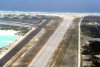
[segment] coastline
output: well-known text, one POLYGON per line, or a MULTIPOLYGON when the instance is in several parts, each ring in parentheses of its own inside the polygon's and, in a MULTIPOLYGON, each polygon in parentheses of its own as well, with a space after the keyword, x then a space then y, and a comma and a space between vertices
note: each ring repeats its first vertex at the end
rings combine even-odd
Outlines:
MULTIPOLYGON (((35 12, 21 11, 0 11, 0 14, 13 14, 17 15, 18 13, 18 15, 22 14, 31 15, 29 14, 35 15, 39 15, 52 16, 58 16, 64 18, 65 18, 68 17, 66 18, 71 17, 82 17, 88 15, 96 15, 100 16, 100 13, 73 13, 69 12, 65 13, 55 12, 35 12)), ((12 32, 10 31, 11 32, 7 31, 9 32, 6 31, 6 32, 11 34, 8 35, 7 33, 8 36, 15 36, 13 33, 9 33, 12 32)), ((0 35, 4 34, 6 33, 0 33, 0 35)), ((16 31, 12 31, 13 32, 14 32, 16 31)), ((1 31, 0 30, 0 32, 1 32, 1 31)))
POLYGON ((10 14, 15 15, 22 15, 20 14, 24 15, 22 14, 26 15, 30 15, 35 16, 40 15, 51 16, 55 16, 65 18, 72 17, 73 18, 78 17, 82 17, 91 15, 96 16, 100 16, 100 13, 73 13, 69 12, 65 13, 55 12, 30 12, 24 11, 26 12, 22 11, 0 11, 1 16, 2 15, 6 14, 5 15, 9 14, 8 15, 10 14))
POLYGON ((16 13, 25 14, 42 14, 40 15, 44 14, 42 15, 46 14, 44 15, 49 14, 53 14, 57 15, 55 14, 64 15, 62 14, 69 15, 69 14, 76 15, 78 14, 83 15, 98 15, 99 14, 100 16, 100 13, 92 12, 94 13, 90 12, 92 13, 86 12, 78 12, 80 13, 76 12, 42 12, 36 11, 38 12, 30 11, 0 11, 0 14, 18 14, 16 13))
POLYGON ((12 40, 4 41, 6 40, 0 42, 3 43, 1 42, 6 43, 10 43, 7 45, 1 46, 0 49, 0 58, 1 58, 8 52, 15 46, 14 43, 16 43, 16 42, 20 36, 16 35, 17 31, 11 30, 0 30, 0 36, 13 36, 11 37, 16 36, 17 37, 16 40, 12 40))
POLYGON ((18 31, 10 30, 0 30, 0 37, 2 35, 13 36, 19 36, 14 34, 18 33, 16 32, 18 31))
MULTIPOLYGON (((31 15, 29 14, 34 15, 39 15, 52 16, 58 16, 63 18, 74 17, 82 17, 88 15, 96 15, 100 16, 100 13, 73 13, 67 12, 67 13, 53 12, 32 12, 24 11, 26 12, 22 11, 0 11, 0 14, 13 14, 17 15, 18 13, 18 15, 22 14, 31 15)), ((16 31, 17 32, 13 31, 12 30, 13 33, 10 32, 12 31, 8 31, 9 32, 5 31, 8 33, 9 33, 11 34, 6 34, 9 36, 15 36, 15 34, 12 34, 14 33, 18 32, 16 31)), ((0 35, 4 34, 2 35, 6 35, 5 32, 3 33, 4 32, 2 31, 0 31, 0 32, 3 32, 2 33, 1 33, 0 34, 0 35)))
POLYGON ((11 30, 0 30, 0 36, 1 40, 0 38, 0 44, 3 44, 1 45, 0 46, 0 48, 8 46, 8 45, 18 39, 20 36, 16 35, 17 31, 11 30), (3 37, 4 37, 4 38, 3 39, 3 37))
MULTIPOLYGON (((35 28, 32 28, 31 30, 27 32, 24 36, 18 36, 19 37, 8 45, 0 48, 0 58, 1 58, 6 54, 13 48, 24 38, 33 30, 35 30, 35 28)), ((13 35, 17 36, 16 34, 13 34, 17 32, 17 31, 10 30, 9 32, 11 33, 11 31, 13 31, 12 37, 13 35)), ((5 29, 5 31, 6 31, 6 30, 5 29)), ((9 34, 8 33, 8 35, 9 35, 9 34)), ((10 36, 11 36, 11 35, 10 34, 10 36)))
MULTIPOLYGON (((19 14, 18 15, 22 14, 26 14, 39 15, 52 16, 57 16, 65 18, 72 17, 82 17, 88 15, 96 15, 100 16, 100 13, 73 13, 67 12, 67 13, 53 12, 31 12, 17 11, 0 11, 0 14, 17 14, 15 15, 19 14)), ((16 44, 17 43, 20 41, 22 41, 20 40, 24 38, 22 36, 21 38, 17 40, 16 38, 16 41, 13 42, 5 47, 0 48, 0 58, 3 56, 13 48, 16 44)), ((12 35, 10 34, 9 36, 13 36, 13 33, 12 35)))

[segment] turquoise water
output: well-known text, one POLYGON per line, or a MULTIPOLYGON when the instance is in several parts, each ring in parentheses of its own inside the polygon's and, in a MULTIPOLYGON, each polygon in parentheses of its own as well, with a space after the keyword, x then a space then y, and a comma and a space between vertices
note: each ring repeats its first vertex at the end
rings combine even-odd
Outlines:
POLYGON ((1 36, 0 34, 0 48, 8 45, 12 42, 10 41, 14 41, 19 37, 17 36, 11 36, 3 35, 1 36))

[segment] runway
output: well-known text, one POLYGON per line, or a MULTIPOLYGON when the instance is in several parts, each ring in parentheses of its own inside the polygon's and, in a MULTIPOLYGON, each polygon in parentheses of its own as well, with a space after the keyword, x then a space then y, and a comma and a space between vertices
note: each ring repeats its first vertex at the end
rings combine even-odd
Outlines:
POLYGON ((19 43, 10 51, 3 57, 0 59, 0 67, 1 67, 9 61, 19 50, 20 52, 20 49, 26 45, 38 32, 48 24, 51 20, 50 18, 48 19, 39 26, 33 31, 24 39, 19 43))
POLYGON ((59 45, 60 42, 62 41, 63 37, 68 29, 73 19, 74 18, 64 18, 63 22, 62 23, 56 30, 53 34, 49 39, 47 42, 42 48, 39 52, 34 58, 28 66, 29 67, 46 67, 48 63, 52 57, 54 53, 59 45))

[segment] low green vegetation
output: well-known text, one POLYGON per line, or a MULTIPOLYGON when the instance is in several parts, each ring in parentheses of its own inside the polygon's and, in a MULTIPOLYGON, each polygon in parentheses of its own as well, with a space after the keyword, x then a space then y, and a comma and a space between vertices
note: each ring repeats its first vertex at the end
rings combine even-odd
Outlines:
MULTIPOLYGON (((45 44, 48 40, 49 38, 54 32, 59 24, 60 24, 60 20, 58 21, 56 21, 57 20, 55 19, 54 23, 55 21, 57 22, 58 22, 58 25, 48 25, 43 29, 45 30, 43 35, 39 37, 39 38, 36 42, 34 38, 32 40, 31 38, 31 42, 30 40, 27 45, 26 45, 24 49, 22 49, 22 53, 25 53, 23 52, 28 51, 24 56, 25 57, 21 58, 19 57, 23 54, 19 54, 17 58, 20 58, 21 59, 21 63, 19 63, 15 66, 20 67, 27 67, 27 65, 31 62, 34 57, 45 44), (50 26, 51 26, 51 27, 50 28, 50 26), (32 48, 29 48, 30 47, 32 48)), ((12 62, 17 63, 17 60, 19 59, 16 59, 12 62)), ((13 65, 13 63, 9 64, 12 65, 13 65)), ((38 38, 38 33, 37 36, 38 38)), ((43 32, 42 30, 41 32, 43 32)), ((9 67, 11 67, 10 65, 9 67)))
POLYGON ((81 24, 81 31, 83 35, 90 37, 96 38, 100 38, 100 33, 99 29, 100 31, 100 26, 93 25, 81 24))
POLYGON ((81 63, 82 62, 81 66, 88 67, 99 67, 100 65, 100 56, 99 58, 100 50, 99 46, 100 44, 100 40, 99 42, 100 34, 100 23, 99 25, 100 21, 99 23, 100 19, 99 20, 100 17, 98 16, 88 16, 84 17, 84 19, 82 20, 81 27, 81 46, 82 44, 81 48, 82 46, 81 51, 81 58, 82 56, 81 61, 82 59, 81 63), (88 42, 90 43, 87 43, 88 42))
POLYGON ((80 19, 81 18, 75 18, 73 21, 73 22, 78 23, 79 23, 80 19))
POLYGON ((30 29, 31 28, 23 27, 16 26, 4 25, 0 24, 0 30, 12 30, 19 31, 15 34, 21 36, 22 36, 26 34, 30 29))

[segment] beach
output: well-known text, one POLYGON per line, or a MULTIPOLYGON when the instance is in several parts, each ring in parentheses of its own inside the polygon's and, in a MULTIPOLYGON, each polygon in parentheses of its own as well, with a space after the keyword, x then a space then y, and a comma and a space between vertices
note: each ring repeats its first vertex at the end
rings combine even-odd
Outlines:
POLYGON ((81 17, 85 16, 92 15, 100 16, 100 13, 87 13, 83 12, 85 13, 81 13, 67 12, 63 13, 59 12, 34 12, 28 11, 30 12, 26 11, 27 12, 21 11, 0 11, 0 13, 1 15, 6 14, 18 15, 22 15, 20 14, 24 15, 22 14, 35 16, 38 15, 42 15, 49 16, 53 16, 66 17, 81 17))
MULTIPOLYGON (((16 16, 23 14, 21 15, 25 14, 23 15, 29 15, 34 16, 39 15, 52 16, 56 16, 64 18, 66 18, 71 17, 69 18, 73 17, 71 18, 76 17, 81 17, 91 15, 96 15, 100 16, 100 13, 62 13, 54 12, 56 13, 50 12, 30 12, 16 11, 0 11, 0 15, 10 15, 8 14, 14 15, 18 15, 16 16)), ((0 36, 5 36, 3 35, 10 36, 16 36, 15 33, 16 35, 17 31, 11 30, 0 30, 0 36)), ((13 42, 11 41, 3 41, 6 42, 13 42)))
POLYGON ((4 55, 11 49, 16 45, 9 45, 13 43, 15 43, 13 42, 19 38, 19 37, 20 36, 16 35, 17 31, 11 30, 0 30, 0 58, 4 55))
POLYGON ((6 42, 10 43, 5 46, 0 48, 0 58, 1 58, 6 54, 13 48, 21 41, 33 30, 35 30, 35 28, 33 26, 32 29, 25 34, 24 36, 19 36, 15 34, 19 31, 9 30, 0 30, 0 36, 7 36, 12 37, 17 36, 17 38, 16 38, 12 41, 4 41, 2 42, 6 42))
POLYGON ((0 36, 3 35, 12 36, 16 36, 15 33, 16 35, 17 31, 11 30, 0 30, 0 36))
POLYGON ((8 45, 14 41, 20 36, 16 35, 17 31, 11 30, 0 30, 0 48, 1 48, 8 45))

